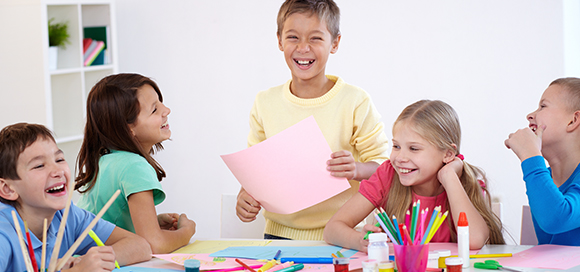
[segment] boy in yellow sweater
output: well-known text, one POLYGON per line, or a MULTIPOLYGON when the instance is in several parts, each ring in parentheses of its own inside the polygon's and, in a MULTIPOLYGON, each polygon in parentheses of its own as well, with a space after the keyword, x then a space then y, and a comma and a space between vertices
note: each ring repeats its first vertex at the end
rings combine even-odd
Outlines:
MULTIPOLYGON (((387 142, 380 116, 367 93, 358 87, 347 84, 339 77, 324 74, 329 55, 337 52, 341 37, 339 29, 340 12, 338 6, 331 0, 287 0, 282 5, 278 14, 278 45, 292 74, 292 79, 283 84, 261 92, 256 96, 250 117, 251 130, 248 137, 248 145, 252 146, 259 143, 310 116, 314 116, 333 152, 327 163, 327 169, 332 176, 348 178, 351 188, 321 203, 292 214, 278 214, 265 211, 266 225, 264 239, 322 240, 323 229, 331 216, 354 194, 358 191, 360 181, 369 178, 383 161, 387 159, 387 142)), ((254 221, 262 206, 242 188, 238 195, 236 210, 238 217, 244 222, 254 221)))

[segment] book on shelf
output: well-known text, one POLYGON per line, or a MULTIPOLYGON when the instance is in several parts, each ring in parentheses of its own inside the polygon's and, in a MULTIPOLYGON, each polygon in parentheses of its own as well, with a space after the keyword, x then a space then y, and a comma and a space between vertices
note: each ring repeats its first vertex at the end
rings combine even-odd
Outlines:
POLYGON ((89 53, 87 57, 85 58, 84 62, 84 66, 90 66, 92 65, 99 54, 103 54, 103 51, 105 47, 105 43, 102 41, 96 41, 96 45, 92 51, 88 50, 87 53, 89 53))
POLYGON ((92 26, 90 27, 84 27, 83 32, 84 40, 91 39, 91 44, 85 53, 84 60, 85 66, 94 65, 100 65, 109 63, 108 59, 105 57, 109 54, 106 54, 109 37, 109 28, 106 26, 92 26), (93 56, 92 54, 95 48, 91 51, 91 47, 93 43, 100 41, 104 43, 104 47, 98 53, 98 54, 93 56), (94 58, 90 61, 88 61, 90 57, 94 58))

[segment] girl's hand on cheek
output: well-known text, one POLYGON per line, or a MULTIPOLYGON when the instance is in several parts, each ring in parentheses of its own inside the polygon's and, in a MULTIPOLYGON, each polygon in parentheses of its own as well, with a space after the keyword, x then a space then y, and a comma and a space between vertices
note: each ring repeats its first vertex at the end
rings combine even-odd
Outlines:
POLYGON ((460 158, 456 157, 452 160, 452 161, 444 165, 438 172, 438 180, 443 184, 444 188, 447 182, 451 179, 455 179, 455 177, 458 181, 459 179, 462 175, 464 164, 463 166, 463 162, 460 158))

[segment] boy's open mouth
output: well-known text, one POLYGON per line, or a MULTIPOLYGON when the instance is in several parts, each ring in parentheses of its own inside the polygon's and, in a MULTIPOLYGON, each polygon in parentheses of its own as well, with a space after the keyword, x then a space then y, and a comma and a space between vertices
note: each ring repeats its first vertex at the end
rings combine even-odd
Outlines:
POLYGON ((58 193, 64 191, 65 189, 65 184, 61 184, 50 188, 46 190, 45 191, 50 194, 54 193, 58 193))
POLYGON ((164 124, 163 123, 161 127, 162 129, 167 127, 168 125, 168 121, 167 120, 164 124))
POLYGON ((537 125, 531 124, 530 123, 529 128, 534 132, 536 132, 537 128, 537 125))

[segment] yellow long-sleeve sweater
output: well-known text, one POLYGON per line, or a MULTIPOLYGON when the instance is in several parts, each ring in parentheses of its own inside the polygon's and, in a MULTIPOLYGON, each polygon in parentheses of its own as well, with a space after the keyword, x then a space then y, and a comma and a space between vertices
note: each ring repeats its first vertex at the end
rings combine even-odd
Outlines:
MULTIPOLYGON (((387 140, 384 130, 384 125, 380 120, 380 115, 375 108, 369 95, 363 89, 347 84, 339 77, 327 75, 329 79, 336 84, 323 96, 311 99, 302 99, 292 94, 289 87, 291 80, 282 85, 261 92, 256 96, 250 117, 250 124, 251 130, 248 137, 248 145, 252 146, 278 133, 304 119, 313 115, 333 152, 343 150, 350 151, 356 161, 361 162, 373 161, 380 164, 387 159, 387 140)), ((323 202, 292 214, 280 214, 264 211, 266 222, 265 233, 297 240, 322 240, 323 228, 335 212, 354 194, 358 191, 359 182, 355 180, 350 180, 351 188, 323 202)))

